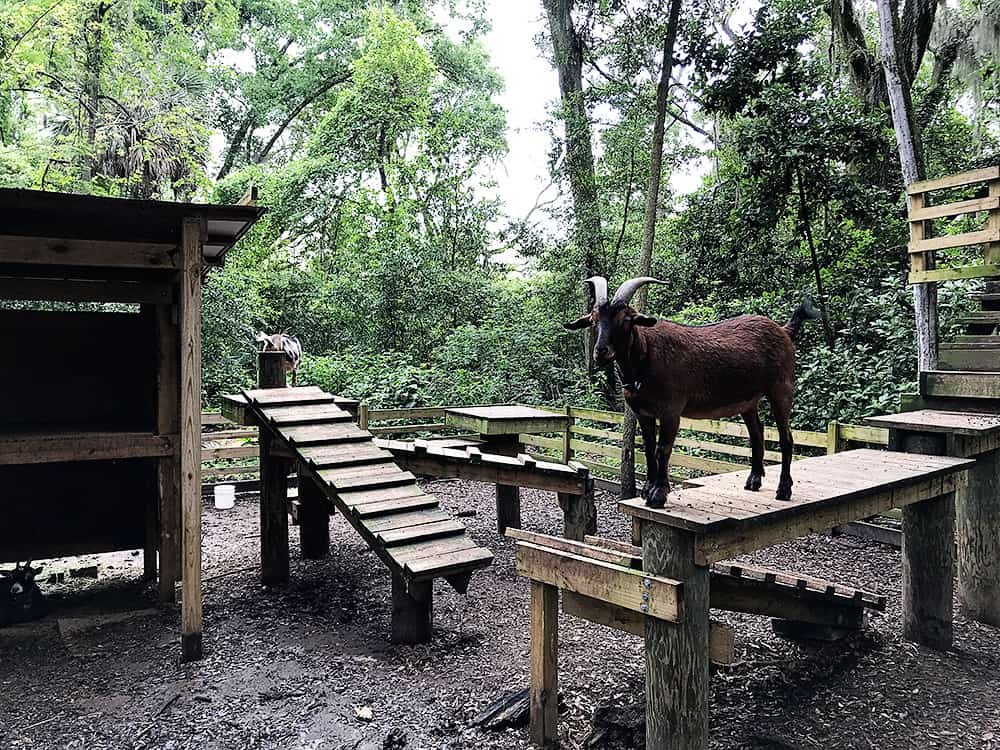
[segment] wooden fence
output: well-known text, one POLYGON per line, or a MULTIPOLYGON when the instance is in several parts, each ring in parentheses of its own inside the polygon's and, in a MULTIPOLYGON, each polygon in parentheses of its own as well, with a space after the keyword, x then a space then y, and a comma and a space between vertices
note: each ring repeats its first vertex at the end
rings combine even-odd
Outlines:
MULTIPOLYGON (((563 408, 537 407, 569 416, 569 427, 565 432, 548 435, 521 435, 521 441, 528 450, 567 462, 572 459, 588 466, 603 485, 613 487, 619 479, 622 413, 568 406, 563 408)), ((746 466, 751 452, 743 422, 683 419, 671 461, 676 478, 725 472, 746 466)), ((219 414, 206 412, 203 416, 203 482, 232 478, 253 479, 258 475, 258 450, 255 428, 236 428, 219 414)), ((394 409, 370 409, 363 403, 359 411, 359 424, 376 435, 454 435, 458 431, 444 423, 445 407, 425 407, 394 409)), ((793 430, 797 458, 840 451, 858 445, 887 446, 886 429, 830 422, 825 432, 793 430)), ((775 428, 765 428, 765 464, 780 462, 775 428)), ((642 479, 645 465, 640 440, 637 449, 637 477, 642 479)))

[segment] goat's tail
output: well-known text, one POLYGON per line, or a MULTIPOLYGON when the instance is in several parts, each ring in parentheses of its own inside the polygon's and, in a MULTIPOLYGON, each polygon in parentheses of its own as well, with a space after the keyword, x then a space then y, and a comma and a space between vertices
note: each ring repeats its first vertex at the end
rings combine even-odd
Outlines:
POLYGON ((794 340, 803 323, 809 320, 817 319, 821 317, 821 313, 815 308, 811 299, 807 295, 793 313, 789 321, 783 327, 790 337, 794 340))

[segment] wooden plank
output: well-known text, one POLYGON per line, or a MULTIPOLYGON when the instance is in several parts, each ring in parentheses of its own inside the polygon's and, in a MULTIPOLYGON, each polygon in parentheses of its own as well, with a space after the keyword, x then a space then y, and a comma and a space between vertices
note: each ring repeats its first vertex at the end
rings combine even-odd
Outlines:
POLYGON ((415 408, 371 409, 368 410, 368 417, 369 421, 389 421, 413 419, 423 420, 430 419, 443 418, 447 407, 417 407, 415 408))
POLYGON ((176 434, 157 434, 133 432, 84 432, 72 434, 35 434, 29 435, 7 434, 0 436, 0 465, 17 465, 62 462, 145 458, 173 456, 178 439, 176 434))
POLYGON ((420 476, 451 477, 494 484, 509 485, 557 492, 582 493, 589 477, 579 475, 567 467, 561 466, 557 472, 549 468, 555 465, 538 462, 532 468, 516 461, 506 464, 500 464, 494 459, 503 458, 483 453, 481 462, 473 463, 465 451, 433 452, 429 449, 426 454, 416 455, 411 451, 402 451, 392 448, 393 458, 400 467, 420 476))
POLYGON ((401 567, 411 561, 476 548, 480 546, 467 534, 463 534, 395 546, 388 551, 401 567))
POLYGON ((276 388, 244 390, 241 394, 246 398, 257 403, 265 409, 268 405, 295 406, 299 405, 332 404, 336 403, 336 399, 315 386, 301 386, 292 388, 274 389, 276 388))
MULTIPOLYGON (((618 630, 642 637, 644 633, 644 615, 607 602, 567 591, 562 593, 562 610, 564 614, 577 617, 618 630)), ((735 630, 727 624, 712 620, 709 624, 709 638, 710 660, 715 664, 725 666, 735 664, 735 630)))
POLYGON ((911 208, 908 214, 909 221, 923 221, 937 218, 952 217, 1000 208, 1000 197, 985 197, 932 206, 927 206, 917 209, 911 208))
POLYGON ((372 437, 369 432, 360 429, 352 423, 343 424, 330 424, 295 426, 279 429, 282 438, 297 448, 301 446, 330 444, 346 442, 366 442, 372 437))
POLYGON ((141 304, 171 304, 173 296, 173 287, 170 283, 138 282, 112 280, 41 278, 16 276, 0 276, 0 299, 15 300, 63 301, 86 302, 111 302, 141 304))
POLYGON ((404 486, 367 490, 362 489, 349 491, 341 491, 337 493, 339 499, 346 505, 350 507, 359 507, 371 503, 417 496, 425 494, 423 490, 416 484, 409 484, 404 486))
POLYGON ((407 562, 406 569, 409 575, 416 580, 438 577, 445 577, 463 571, 470 571, 489 566, 494 558, 493 554, 487 549, 478 546, 470 549, 444 553, 431 557, 424 557, 407 562))
POLYGON ((952 371, 931 370, 920 373, 920 391, 921 395, 933 397, 949 397, 995 399, 1000 398, 1000 373, 968 371, 952 371))
MULTIPOLYGON (((182 515, 180 501, 179 439, 175 442, 173 455, 161 458, 158 463, 159 531, 159 598, 162 603, 173 602, 175 598, 175 584, 181 578, 182 562, 182 515)), ((179 431, 180 399, 179 389, 180 373, 178 328, 174 321, 175 307, 160 304, 155 310, 157 334, 157 431, 161 434, 175 434, 179 431)))
MULTIPOLYGON (((352 506, 354 515, 361 518, 424 508, 435 508, 439 506, 438 500, 434 496, 422 493, 398 497, 391 497, 381 500, 377 500, 360 505, 352 506)), ((409 489, 407 488, 394 488, 398 489, 409 489)))
POLYGON ((559 588, 532 579, 531 592, 530 621, 531 625, 530 642, 530 685, 529 694, 530 738, 536 746, 546 748, 558 743, 558 614, 559 588))
POLYGON ((976 436, 987 434, 1000 433, 1000 415, 965 412, 953 412, 930 409, 923 409, 914 411, 869 418, 865 421, 890 428, 914 431, 976 436))
POLYGON ((372 435, 401 434, 405 434, 421 432, 435 432, 450 429, 449 425, 437 423, 426 423, 424 424, 419 424, 388 426, 377 426, 368 428, 372 435))
POLYGON ((938 268, 931 270, 911 270, 908 276, 908 283, 912 284, 919 283, 928 283, 942 281, 978 278, 991 278, 1000 277, 1000 264, 980 264, 951 268, 938 268))
POLYGON ((907 188, 907 194, 913 195, 932 191, 964 186, 994 180, 1000 178, 1000 167, 993 166, 985 168, 968 171, 939 178, 912 182, 907 188))
POLYGON ((508 538, 571 553, 625 567, 636 567, 637 562, 641 564, 641 555, 629 554, 602 546, 597 546, 561 537, 552 536, 513 528, 508 528, 505 533, 508 538))
POLYGON ((201 327, 202 241, 205 231, 203 219, 188 218, 182 222, 182 251, 183 267, 180 283, 179 307, 180 383, 179 425, 180 433, 180 499, 183 529, 183 576, 181 618, 182 661, 199 660, 202 655, 201 525, 201 327))
POLYGON ((450 514, 440 510, 422 510, 371 517, 362 521, 364 527, 374 534, 393 529, 419 525, 425 523, 433 523, 450 520, 450 514))
POLYGON ((275 425, 281 427, 295 425, 308 425, 326 423, 349 423, 353 421, 351 415, 335 404, 306 404, 308 405, 269 407, 264 409, 263 414, 275 425))
POLYGON ((683 605, 681 599, 681 583, 671 579, 648 575, 630 568, 526 542, 518 542, 516 553, 516 569, 520 575, 578 593, 614 603, 637 612, 672 622, 679 622, 683 616, 683 605))
POLYGON ((422 540, 448 536, 459 534, 464 534, 466 530, 464 525, 457 521, 450 519, 449 520, 396 529, 387 530, 376 535, 380 543, 387 547, 414 542, 422 540))
POLYGON ((326 475, 332 470, 321 470, 319 473, 322 478, 329 483, 340 493, 353 490, 387 488, 403 485, 415 485, 415 478, 413 474, 396 469, 394 465, 389 464, 394 470, 389 473, 349 476, 344 476, 334 479, 328 479, 326 475))
POLYGON ((1000 230, 992 229, 987 229, 953 235, 948 235, 909 242, 908 252, 912 254, 924 253, 932 251, 959 248, 974 245, 979 245, 1000 240, 1000 230))
POLYGON ((299 454, 310 462, 314 468, 321 468, 378 463, 393 459, 393 455, 389 452, 370 444, 343 443, 339 444, 305 447, 298 450, 299 454))
POLYGON ((178 269, 182 267, 177 245, 172 243, 92 240, 61 238, 47 238, 4 235, 0 237, 0 255, 6 263, 16 263, 79 266, 98 266, 155 269, 178 269))

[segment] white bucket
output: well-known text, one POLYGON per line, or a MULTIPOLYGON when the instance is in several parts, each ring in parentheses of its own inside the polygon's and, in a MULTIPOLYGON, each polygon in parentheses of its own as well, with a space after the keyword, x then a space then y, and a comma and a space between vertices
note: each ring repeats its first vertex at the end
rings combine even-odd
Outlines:
POLYGON ((234 507, 235 503, 235 485, 229 484, 221 484, 214 487, 214 503, 216 509, 230 509, 234 507))

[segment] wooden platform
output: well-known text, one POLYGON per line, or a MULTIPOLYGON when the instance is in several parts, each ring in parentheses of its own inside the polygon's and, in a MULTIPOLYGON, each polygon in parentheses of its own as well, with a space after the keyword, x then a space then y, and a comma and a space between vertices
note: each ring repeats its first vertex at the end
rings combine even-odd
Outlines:
POLYGON ((516 405, 499 405, 495 406, 448 408, 445 413, 445 424, 485 436, 496 435, 516 435, 520 433, 532 433, 564 432, 568 423, 567 417, 549 411, 516 405))
MULTIPOLYGON (((472 572, 492 564, 493 554, 472 541, 463 525, 440 508, 437 499, 421 490, 412 474, 395 464, 392 454, 373 444, 371 434, 357 427, 348 413, 339 408, 334 397, 316 388, 272 388, 243 392, 245 418, 260 426, 263 441, 275 441, 286 455, 298 464, 300 485, 295 502, 300 523, 317 490, 322 499, 336 507, 394 574, 394 640, 425 640, 429 633, 430 603, 429 581, 442 576, 459 592, 465 592, 472 572), (413 627, 398 623, 397 617, 408 610, 427 620, 413 627), (416 638, 395 637, 403 632, 417 632, 416 638), (407 598, 416 600, 400 606, 407 598)), ((327 526, 326 514, 316 518, 312 522, 327 526)), ((282 509, 288 500, 281 498, 282 509)))
POLYGON ((778 477, 775 471, 768 472, 760 492, 745 491, 746 470, 699 479, 701 486, 671 492, 665 509, 651 509, 639 498, 623 501, 618 505, 622 511, 638 518, 693 532, 698 536, 695 563, 704 565, 832 527, 953 491, 964 479, 963 470, 972 466, 973 461, 941 456, 919 456, 866 449, 861 449, 797 461, 793 468, 793 494, 791 502, 778 501, 774 497, 778 477))
POLYGON ((1000 414, 986 414, 970 412, 956 412, 928 409, 867 418, 865 423, 891 429, 922 433, 935 433, 984 439, 993 444, 992 448, 988 447, 984 450, 1000 448, 1000 414))

